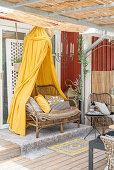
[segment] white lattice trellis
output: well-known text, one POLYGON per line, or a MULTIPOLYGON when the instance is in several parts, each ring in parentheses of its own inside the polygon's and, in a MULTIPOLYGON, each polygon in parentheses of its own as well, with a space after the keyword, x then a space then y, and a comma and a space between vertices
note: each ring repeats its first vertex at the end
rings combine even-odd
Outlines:
POLYGON ((18 51, 17 48, 17 41, 14 39, 6 39, 6 55, 7 61, 6 59, 7 63, 7 79, 8 95, 8 108, 9 110, 10 106, 13 94, 14 94, 14 90, 16 83, 18 75, 18 73, 14 71, 14 60, 15 58, 19 58, 23 56, 23 40, 18 40, 18 51))

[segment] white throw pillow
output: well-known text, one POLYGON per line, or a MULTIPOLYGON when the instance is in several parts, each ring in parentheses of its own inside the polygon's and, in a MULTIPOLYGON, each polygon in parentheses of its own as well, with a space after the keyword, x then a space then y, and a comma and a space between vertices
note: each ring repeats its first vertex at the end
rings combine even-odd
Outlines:
POLYGON ((106 115, 110 115, 110 113, 108 109, 108 108, 105 103, 95 102, 95 106, 96 106, 102 111, 100 112, 106 115))

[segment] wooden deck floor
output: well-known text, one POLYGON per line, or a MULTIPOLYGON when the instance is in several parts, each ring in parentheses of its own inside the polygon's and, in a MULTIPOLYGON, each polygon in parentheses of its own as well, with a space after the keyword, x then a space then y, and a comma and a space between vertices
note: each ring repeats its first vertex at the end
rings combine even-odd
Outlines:
MULTIPOLYGON (((49 154, 39 157, 33 160, 30 160, 24 157, 20 156, 8 160, 2 161, 0 161, 0 170, 88 170, 88 153, 87 151, 72 157, 70 156, 55 152, 53 152, 49 154)), ((100 150, 95 149, 97 150, 94 150, 94 170, 104 170, 105 165, 106 167, 105 152, 100 150)), ((13 152, 13 150, 10 151, 13 152)))
POLYGON ((8 141, 2 140, 0 140, 0 162, 4 160, 6 160, 17 156, 21 155, 21 150, 20 146, 14 143, 8 141))

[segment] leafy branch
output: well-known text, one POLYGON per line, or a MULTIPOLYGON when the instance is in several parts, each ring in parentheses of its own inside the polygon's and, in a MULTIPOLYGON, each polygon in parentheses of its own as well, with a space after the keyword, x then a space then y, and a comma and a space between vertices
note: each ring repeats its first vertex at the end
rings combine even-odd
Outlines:
POLYGON ((18 63, 22 62, 22 57, 18 58, 15 58, 10 61, 13 61, 14 63, 18 63))
MULTIPOLYGON (((84 42, 81 35, 79 35, 78 44, 78 52, 79 56, 78 54, 79 62, 81 64, 83 64, 83 69, 84 77, 86 77, 86 74, 90 71, 86 69, 88 68, 86 68, 88 64, 88 62, 85 56, 84 49, 84 42)), ((76 78, 75 82, 73 84, 75 87, 74 92, 75 90, 75 100, 78 104, 79 101, 82 101, 82 87, 83 87, 82 83, 82 79, 81 75, 79 75, 79 79, 76 78)))

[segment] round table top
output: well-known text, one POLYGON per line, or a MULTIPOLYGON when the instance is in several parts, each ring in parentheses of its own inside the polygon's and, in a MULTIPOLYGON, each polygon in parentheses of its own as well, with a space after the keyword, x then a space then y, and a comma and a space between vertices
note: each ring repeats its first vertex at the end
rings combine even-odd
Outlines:
POLYGON ((114 129, 114 124, 112 125, 109 126, 110 129, 114 129))
POLYGON ((95 111, 89 112, 91 111, 88 112, 84 115, 88 116, 93 117, 104 117, 107 116, 103 114, 97 111, 95 111))

